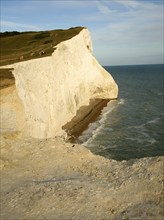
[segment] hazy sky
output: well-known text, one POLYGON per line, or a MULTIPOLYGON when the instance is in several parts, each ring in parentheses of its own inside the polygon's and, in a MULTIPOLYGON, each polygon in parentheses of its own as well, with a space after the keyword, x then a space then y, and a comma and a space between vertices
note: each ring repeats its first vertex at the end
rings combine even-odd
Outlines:
POLYGON ((115 65, 138 64, 146 64, 163 63, 163 45, 164 29, 163 25, 164 9, 164 0, 81 0, 83 1, 75 0, 74 1, 62 0, 58 1, 54 0, 22 0, 18 1, 12 0, 1 0, 1 31, 10 31, 14 30, 18 31, 37 30, 66 29, 75 26, 85 26, 89 29, 91 36, 95 55, 102 65, 115 65))

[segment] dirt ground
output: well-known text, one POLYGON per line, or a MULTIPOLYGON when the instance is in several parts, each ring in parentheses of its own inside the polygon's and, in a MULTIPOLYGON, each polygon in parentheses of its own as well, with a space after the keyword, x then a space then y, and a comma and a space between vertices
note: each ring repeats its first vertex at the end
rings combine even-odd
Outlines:
POLYGON ((164 205, 163 196, 163 173, 164 157, 145 158, 120 162, 113 160, 109 160, 100 156, 93 155, 90 151, 81 145, 71 144, 59 137, 52 139, 44 139, 40 140, 29 138, 20 138, 18 133, 6 133, 1 136, 1 205, 1 220, 8 220, 12 219, 19 220, 39 220, 43 219, 52 220, 118 220, 122 219, 137 220, 162 220, 164 215, 163 210, 164 205))

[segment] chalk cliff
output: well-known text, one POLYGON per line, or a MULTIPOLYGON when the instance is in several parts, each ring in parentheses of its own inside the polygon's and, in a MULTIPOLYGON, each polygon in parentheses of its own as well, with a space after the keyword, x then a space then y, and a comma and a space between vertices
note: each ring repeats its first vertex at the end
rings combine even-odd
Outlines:
MULTIPOLYGON (((63 134, 62 126, 71 120, 75 116, 77 111, 81 106, 88 105, 90 99, 100 98, 103 99, 116 99, 118 94, 118 89, 117 85, 110 74, 104 70, 92 54, 92 44, 88 30, 84 27, 77 35, 70 39, 62 42, 55 46, 55 49, 51 56, 21 62, 6 66, 14 69, 13 74, 15 78, 16 89, 21 102, 23 105, 20 109, 21 115, 23 115, 20 120, 18 112, 15 115, 17 123, 14 126, 20 125, 14 130, 22 130, 26 135, 38 138, 47 138, 63 134), (25 117, 21 112, 24 111, 25 117)), ((5 113, 5 107, 4 109, 4 115, 5 113)))

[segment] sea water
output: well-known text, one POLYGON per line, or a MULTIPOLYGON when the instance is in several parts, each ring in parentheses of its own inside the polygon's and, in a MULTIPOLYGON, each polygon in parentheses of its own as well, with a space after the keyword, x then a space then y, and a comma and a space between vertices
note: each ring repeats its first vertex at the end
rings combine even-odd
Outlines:
POLYGON ((164 101, 163 97, 164 85, 164 65, 135 65, 131 66, 118 66, 104 67, 113 77, 117 83, 119 88, 119 96, 117 100, 109 102, 95 122, 90 124, 87 130, 84 131, 77 141, 90 149, 93 153, 104 156, 108 158, 119 160, 128 160, 134 158, 140 158, 144 157, 164 155, 164 123, 163 119, 164 101))

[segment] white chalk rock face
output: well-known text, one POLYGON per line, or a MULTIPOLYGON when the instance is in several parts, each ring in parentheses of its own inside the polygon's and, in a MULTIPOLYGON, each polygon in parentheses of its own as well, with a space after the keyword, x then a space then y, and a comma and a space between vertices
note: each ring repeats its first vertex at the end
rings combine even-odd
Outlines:
POLYGON ((25 121, 26 123, 26 117, 24 112, 24 108, 22 103, 18 95, 16 90, 15 85, 14 85, 4 89, 2 90, 4 91, 0 91, 0 132, 4 133, 5 132, 11 133, 20 131, 22 132, 26 132, 22 130, 26 127, 25 121))
POLYGON ((13 64, 14 69, 13 73, 15 78, 17 91, 20 98, 23 104, 26 118, 26 128, 25 128, 27 135, 37 138, 47 138, 63 134, 62 126, 71 120, 75 116, 77 111, 81 106, 89 104, 89 100, 94 98, 111 99, 117 98, 118 93, 118 89, 117 85, 110 74, 106 72, 92 55, 92 46, 90 36, 87 29, 83 29, 80 33, 72 38, 57 45, 56 48, 51 56, 17 63, 13 64))

